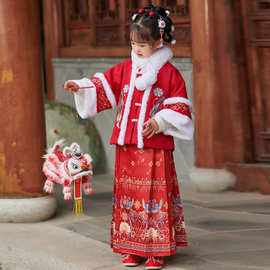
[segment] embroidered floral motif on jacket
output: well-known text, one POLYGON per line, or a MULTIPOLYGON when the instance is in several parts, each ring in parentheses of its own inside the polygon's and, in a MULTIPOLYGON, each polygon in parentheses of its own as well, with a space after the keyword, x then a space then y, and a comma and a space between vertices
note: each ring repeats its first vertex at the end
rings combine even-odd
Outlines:
POLYGON ((165 97, 163 95, 163 90, 160 88, 155 88, 154 90, 154 94, 155 98, 153 100, 153 106, 151 110, 150 111, 150 116, 153 117, 157 111, 158 112, 160 109, 160 105, 161 107, 162 103, 165 99, 165 97))
POLYGON ((122 118, 124 103, 125 99, 126 99, 129 88, 129 85, 126 84, 124 87, 122 93, 121 91, 121 96, 118 106, 117 114, 116 119, 116 125, 119 129, 120 127, 120 123, 122 118))

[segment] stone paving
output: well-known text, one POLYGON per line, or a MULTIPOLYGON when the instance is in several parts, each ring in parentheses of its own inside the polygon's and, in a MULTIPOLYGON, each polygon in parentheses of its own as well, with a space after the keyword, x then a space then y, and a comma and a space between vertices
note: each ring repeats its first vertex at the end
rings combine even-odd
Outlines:
MULTIPOLYGON (((58 203, 58 209, 55 217, 47 221, 38 223, 24 223, 16 224, 4 223, 0 224, 0 270, 55 270, 118 269, 128 269, 122 265, 120 256, 112 252, 109 246, 110 236, 111 204, 113 182, 111 175, 97 175, 92 181, 97 193, 89 197, 83 197, 84 209, 84 216, 76 217, 73 213, 73 201, 67 202, 63 200, 60 187, 57 190, 56 195, 58 203)), ((270 270, 270 196, 253 193, 242 193, 231 191, 219 193, 197 193, 186 181, 181 186, 185 217, 189 241, 189 248, 179 248, 176 255, 167 259, 164 269, 173 270, 250 270, 257 269, 270 270)), ((145 267, 141 265, 133 269, 141 270, 145 267)))

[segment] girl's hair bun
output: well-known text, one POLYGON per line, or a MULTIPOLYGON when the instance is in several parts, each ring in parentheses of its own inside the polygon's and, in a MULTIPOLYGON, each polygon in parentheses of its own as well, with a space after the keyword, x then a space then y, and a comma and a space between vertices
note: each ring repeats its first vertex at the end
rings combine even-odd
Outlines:
MULTIPOLYGON (((160 39, 168 43, 175 44, 175 40, 173 40, 171 33, 174 29, 172 24, 172 20, 169 18, 170 12, 159 6, 148 5, 143 8, 138 10, 132 17, 132 24, 130 28, 131 31, 141 28, 147 28, 153 40, 158 40, 160 39)), ((145 35, 147 31, 143 34, 145 35)))

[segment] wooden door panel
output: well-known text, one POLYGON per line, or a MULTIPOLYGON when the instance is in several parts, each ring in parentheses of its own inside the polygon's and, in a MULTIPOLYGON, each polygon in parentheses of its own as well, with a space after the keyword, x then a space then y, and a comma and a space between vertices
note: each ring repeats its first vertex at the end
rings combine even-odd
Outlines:
POLYGON ((263 100, 262 102, 263 104, 264 125, 264 130, 266 131, 270 131, 270 48, 259 48, 259 55, 261 66, 261 73, 262 71, 261 77, 263 92, 262 96, 263 100))
POLYGON ((270 48, 266 47, 268 48, 257 48, 258 52, 259 62, 260 62, 261 76, 257 79, 261 79, 262 92, 261 96, 262 100, 262 114, 263 130, 259 131, 259 135, 261 143, 261 146, 259 160, 264 161, 270 161, 270 75, 270 48))
POLYGON ((242 8, 242 17, 245 36, 246 50, 248 69, 248 82, 249 88, 250 108, 253 132, 253 141, 255 157, 253 158, 257 161, 266 162, 270 162, 270 83, 270 4, 270 0, 241 0, 242 8))

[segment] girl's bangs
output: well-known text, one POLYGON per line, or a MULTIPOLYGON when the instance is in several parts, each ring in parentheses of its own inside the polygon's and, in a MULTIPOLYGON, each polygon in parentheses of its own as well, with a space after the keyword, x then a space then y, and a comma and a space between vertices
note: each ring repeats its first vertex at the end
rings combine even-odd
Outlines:
POLYGON ((148 43, 153 41, 150 32, 145 28, 138 27, 137 24, 135 27, 131 27, 130 32, 130 40, 134 41, 135 42, 144 43, 148 43))

